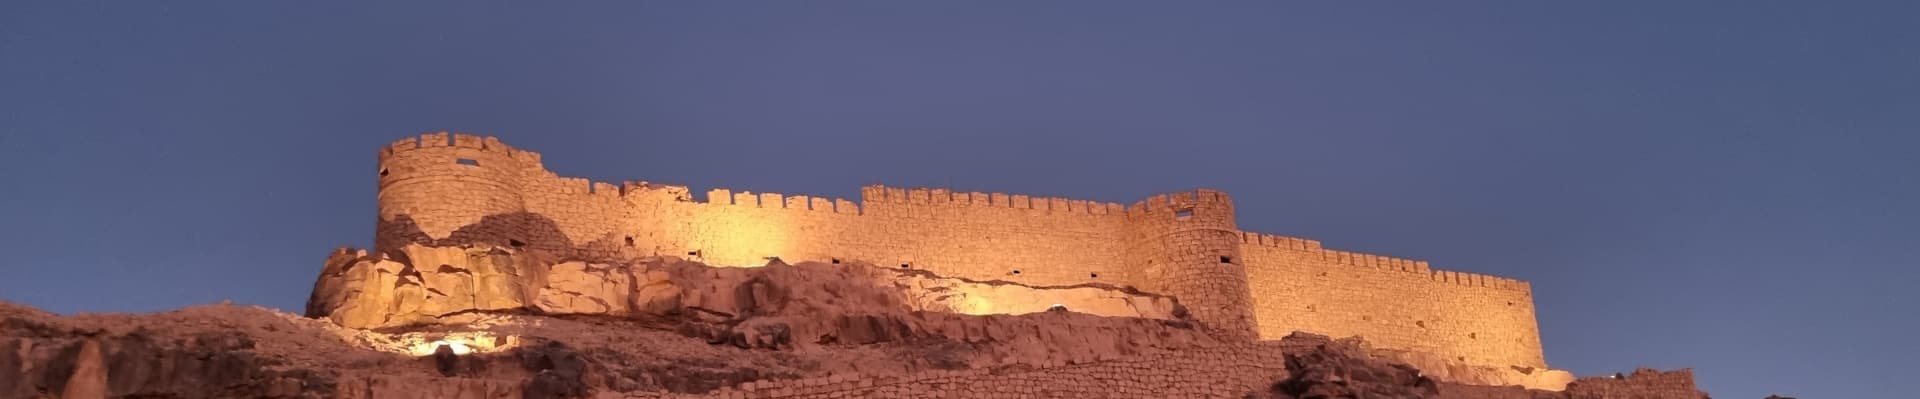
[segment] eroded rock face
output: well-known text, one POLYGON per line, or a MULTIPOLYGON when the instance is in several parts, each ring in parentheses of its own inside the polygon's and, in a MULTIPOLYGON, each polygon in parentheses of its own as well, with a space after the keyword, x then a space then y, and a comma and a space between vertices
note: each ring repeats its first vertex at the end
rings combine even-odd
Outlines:
POLYGON ((61 395, 62 399, 105 399, 108 395, 108 382, 104 357, 98 341, 88 339, 83 341, 73 363, 73 371, 67 380, 61 395))
POLYGON ((327 317, 341 325, 356 328, 374 328, 429 323, 442 316, 471 311, 509 311, 527 308, 540 288, 545 286, 549 261, 537 253, 514 253, 498 248, 452 247, 431 247, 411 245, 390 254, 370 255, 363 250, 338 249, 329 257, 307 306, 307 314, 312 317, 327 317))
POLYGON ((1062 387, 1067 392, 1103 392, 1070 376, 1087 374, 1122 382, 1141 369, 1169 369, 1193 375, 1231 375, 1230 389, 1162 390, 1133 386, 1129 397, 1166 397, 1171 391, 1235 397, 1275 380, 1282 368, 1263 365, 1257 373, 1237 373, 1254 364, 1284 364, 1287 377, 1255 393, 1254 397, 1369 397, 1534 399, 1695 397, 1690 373, 1643 371, 1619 378, 1580 380, 1561 392, 1457 384, 1353 340, 1298 335, 1279 344, 1220 341, 1186 320, 1172 299, 1095 287, 1069 287, 1057 292, 990 282, 959 281, 874 267, 810 264, 718 269, 665 259, 628 266, 557 261, 506 249, 421 247, 382 256, 343 250, 331 257, 308 310, 328 320, 307 319, 257 308, 212 305, 149 315, 83 315, 61 317, 0 302, 0 398, 99 397, 397 398, 752 397, 755 385, 821 399, 851 392, 893 392, 915 385, 939 391, 958 375, 1033 388, 1062 387), (1081 309, 1112 305, 1140 315, 1165 313, 1166 318, 1107 317, 1060 310, 1014 315, 974 316, 952 312, 975 293, 1002 290, 1082 299, 1081 309), (460 334, 492 348, 462 355, 443 342, 460 334), (1224 362, 1221 353, 1263 353, 1224 362), (892 384, 890 390, 861 390, 861 384, 892 384), (349 322, 377 330, 339 327, 349 322))
POLYGON ((237 333, 213 333, 175 336, 144 330, 125 332, 74 330, 7 316, 5 331, 0 331, 0 397, 13 398, 50 397, 55 393, 61 398, 155 397, 239 397, 238 392, 266 393, 276 383, 331 385, 329 381, 314 381, 309 374, 273 370, 280 362, 253 356, 251 338, 237 333))
POLYGON ((1404 364, 1373 358, 1364 344, 1358 340, 1330 340, 1323 336, 1296 333, 1282 339, 1287 348, 1285 358, 1289 377, 1275 383, 1269 391, 1257 393, 1255 397, 1290 399, 1379 398, 1434 399, 1441 397, 1439 383, 1422 375, 1420 370, 1404 364))
POLYGON ((662 316, 694 311, 734 318, 781 313, 792 299, 799 299, 797 311, 821 311, 825 314, 903 310, 981 315, 1041 313, 1057 307, 1080 313, 1165 320, 1185 320, 1184 309, 1171 297, 1098 286, 1039 288, 1004 282, 985 282, 942 278, 923 271, 902 271, 865 266, 806 263, 799 265, 774 264, 761 268, 717 268, 660 257, 636 264, 604 264, 575 261, 557 262, 539 252, 489 247, 429 247, 412 244, 385 255, 344 249, 333 252, 323 270, 307 309, 309 317, 326 317, 348 328, 375 328, 430 324, 445 316, 469 312, 516 312, 626 316, 662 316))
MULTIPOLYGON (((823 345, 855 345, 935 339, 968 344, 989 343, 984 354, 952 362, 958 364, 1034 364, 1099 361, 1155 350, 1207 344, 1214 340, 1186 319, 1185 310, 1171 297, 1095 285, 1039 288, 1004 282, 944 278, 925 271, 873 267, 859 264, 779 263, 753 268, 717 268, 670 258, 655 258, 632 264, 607 264, 557 260, 540 252, 494 247, 429 247, 414 244, 383 255, 340 249, 329 258, 308 308, 308 316, 326 317, 347 328, 390 328, 463 322, 475 314, 504 313, 607 316, 667 320, 681 334, 714 344, 750 349, 784 349, 823 345), (1126 319, 1103 320, 1085 315, 1121 316, 1126 319), (1002 315, 1035 315, 1015 322, 1002 315), (1046 320, 1045 326, 1031 325, 1032 320, 1046 320)), ((1423 376, 1454 383, 1559 390, 1574 378, 1560 370, 1464 366, 1418 352, 1367 350, 1377 355, 1428 371, 1423 376)))
POLYGON ((1689 372, 1643 370, 1617 378, 1583 379, 1560 392, 1452 384, 1370 353, 1358 340, 1299 335, 1275 343, 1211 342, 1196 333, 1183 343, 1170 338, 1195 333, 1170 324, 1132 326, 1125 323, 1162 321, 1102 317, 1066 312, 978 317, 948 314, 955 322, 913 321, 932 312, 824 316, 839 342, 802 350, 765 350, 762 345, 710 341, 674 332, 678 327, 697 326, 741 333, 742 342, 805 342, 792 320, 760 311, 795 306, 797 289, 751 283, 734 301, 753 301, 735 325, 671 318, 463 314, 461 325, 425 326, 423 330, 392 334, 353 329, 255 307, 199 306, 164 313, 59 316, 0 302, 0 398, 115 397, 186 398, 726 398, 790 394, 800 398, 919 397, 1066 397, 1435 397, 1445 399, 1699 398, 1689 372), (515 337, 507 349, 459 355, 448 349, 437 355, 411 356, 379 342, 419 334, 435 337, 464 331, 515 337), (925 332, 926 326, 956 326, 969 331, 963 341, 925 332), (1175 381, 1209 381, 1208 389, 1167 388, 1175 381), (1222 378, 1168 378, 1167 371, 1180 375, 1229 376, 1222 378), (1125 384, 1125 390, 1102 389, 1104 384, 1125 384), (1138 378, 1150 370, 1160 379, 1138 378))
POLYGON ((547 339, 494 354, 458 356, 449 367, 440 367, 435 360, 369 350, 348 338, 365 334, 262 309, 210 305, 151 315, 86 315, 66 318, 0 301, 0 398, 572 398, 585 397, 590 392, 588 359, 564 344, 547 339))
POLYGON ((1185 318, 1181 305, 1171 297, 1127 290, 1115 287, 1088 285, 1040 289, 1018 284, 996 281, 987 282, 941 277, 926 271, 900 271, 886 269, 872 274, 881 274, 880 278, 892 278, 898 286, 904 286, 912 309, 939 312, 977 315, 998 314, 1024 314, 1045 312, 1060 307, 1070 311, 1097 315, 1171 320, 1185 318))
POLYGON ((1216 343, 1212 337, 1187 319, 1174 298, 1099 286, 1036 288, 1011 283, 945 279, 923 271, 905 271, 852 264, 777 263, 755 268, 719 268, 662 257, 633 264, 604 264, 573 261, 555 262, 540 253, 488 247, 427 247, 415 245, 385 255, 343 250, 330 257, 307 310, 310 317, 323 317, 349 328, 392 330, 461 325, 488 314, 607 316, 672 326, 671 331, 712 344, 750 350, 787 350, 802 347, 927 343, 965 348, 935 356, 913 357, 906 367, 935 369, 1085 363, 1216 343), (1125 318, 1090 315, 1083 312, 1121 315, 1125 318))
POLYGON ((1289 376, 1274 383, 1270 389, 1249 394, 1249 398, 1291 399, 1382 398, 1444 399, 1601 399, 1618 398, 1705 399, 1706 395, 1696 389, 1689 370, 1664 372, 1642 368, 1623 378, 1587 378, 1565 383, 1565 391, 1532 389, 1514 384, 1489 385, 1472 382, 1447 381, 1436 377, 1430 372, 1379 354, 1359 339, 1352 338, 1335 340, 1313 334, 1295 333, 1282 339, 1289 376))
POLYGON ((1557 391, 1563 390, 1569 382, 1575 381, 1575 377, 1565 370, 1519 367, 1495 367, 1468 365, 1449 361, 1437 355, 1419 352, 1382 350, 1367 348, 1373 355, 1409 365, 1423 371, 1424 375, 1443 381, 1462 384, 1492 386, 1504 386, 1515 385, 1530 389, 1557 391))

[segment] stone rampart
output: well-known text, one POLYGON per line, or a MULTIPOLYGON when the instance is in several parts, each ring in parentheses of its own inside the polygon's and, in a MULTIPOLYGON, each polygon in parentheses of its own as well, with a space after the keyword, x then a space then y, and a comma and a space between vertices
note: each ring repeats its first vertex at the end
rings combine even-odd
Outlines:
POLYGON ((380 217, 375 249, 387 254, 413 243, 435 246, 474 244, 529 248, 585 262, 620 262, 652 256, 684 257, 714 265, 757 266, 776 258, 788 262, 853 262, 930 271, 940 275, 981 281, 1002 280, 1038 287, 1102 284, 1173 295, 1192 311, 1194 318, 1229 336, 1273 339, 1298 330, 1338 336, 1363 336, 1385 348, 1421 351, 1466 364, 1544 367, 1528 283, 1505 278, 1431 269, 1424 262, 1320 248, 1320 242, 1239 231, 1227 193, 1204 190, 1157 195, 1132 204, 1002 193, 958 192, 940 188, 862 187, 860 200, 713 188, 697 199, 689 187, 641 182, 613 184, 559 176, 545 168, 540 154, 508 146, 494 138, 441 132, 400 140, 380 151, 380 217))

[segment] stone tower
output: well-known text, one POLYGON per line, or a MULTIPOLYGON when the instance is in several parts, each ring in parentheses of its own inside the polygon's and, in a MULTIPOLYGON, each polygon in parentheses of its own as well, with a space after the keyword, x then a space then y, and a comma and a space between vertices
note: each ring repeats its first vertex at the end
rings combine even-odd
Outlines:
POLYGON ((518 181, 524 160, 517 159, 515 151, 491 137, 460 135, 453 137, 444 132, 424 135, 417 139, 403 139, 380 151, 378 200, 379 214, 376 250, 384 251, 413 242, 445 244, 480 243, 505 246, 523 243, 528 238, 515 236, 524 230, 513 217, 526 212, 518 181))
POLYGON ((1180 299, 1194 318, 1232 337, 1251 339, 1255 337, 1255 324, 1247 274, 1240 251, 1242 236, 1236 226, 1234 208, 1230 197, 1223 192, 1203 189, 1194 192, 1183 192, 1154 196, 1143 202, 1134 204, 1129 210, 1128 258, 1135 273, 1132 279, 1144 290, 1170 294, 1180 299))

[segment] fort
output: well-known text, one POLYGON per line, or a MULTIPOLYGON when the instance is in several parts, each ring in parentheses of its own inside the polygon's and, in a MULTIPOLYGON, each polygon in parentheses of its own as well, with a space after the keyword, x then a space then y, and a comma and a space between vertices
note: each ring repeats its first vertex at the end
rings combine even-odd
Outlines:
POLYGON ((945 276, 977 280, 1000 280, 1041 287, 1104 284, 1175 297, 1195 319, 1225 336, 1270 341, 1298 330, 1337 337, 1362 336, 1379 348, 1434 354, 1455 364, 1545 368, 1529 283, 1508 278, 1434 269, 1423 261, 1330 249, 1315 240, 1239 230, 1233 201, 1227 193, 1206 189, 1156 195, 1130 204, 1000 193, 960 192, 940 188, 862 187, 859 200, 714 189, 697 198, 689 187, 641 182, 614 184, 560 176, 546 169, 539 153, 513 148, 492 137, 440 132, 400 140, 379 151, 379 218, 374 251, 385 252, 411 244, 448 245, 478 244, 529 248, 587 262, 615 262, 653 256, 685 257, 714 265, 752 267, 777 259, 789 262, 858 263, 923 270, 945 276))

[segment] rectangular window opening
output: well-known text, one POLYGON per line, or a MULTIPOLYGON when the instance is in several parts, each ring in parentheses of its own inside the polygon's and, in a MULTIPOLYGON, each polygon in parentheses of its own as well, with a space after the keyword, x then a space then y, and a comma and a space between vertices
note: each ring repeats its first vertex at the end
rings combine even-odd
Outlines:
POLYGON ((1193 215, 1193 209, 1189 208, 1184 209, 1179 209, 1175 211, 1175 216, 1177 220, 1186 220, 1190 219, 1193 215))
POLYGON ((1222 263, 1232 263, 1232 258, 1228 256, 1221 256, 1219 259, 1221 264, 1222 263))
POLYGON ((457 164, 463 165, 474 166, 478 166, 478 162, 474 159, 460 158, 456 160, 457 164))

